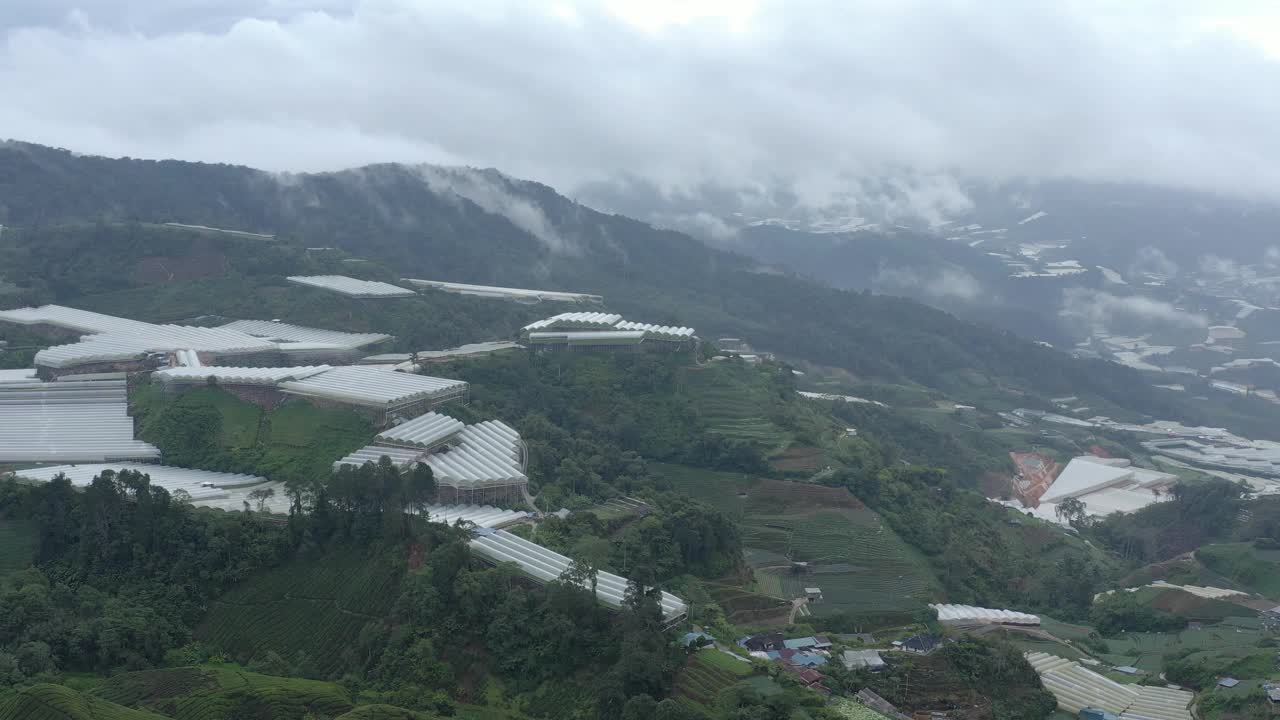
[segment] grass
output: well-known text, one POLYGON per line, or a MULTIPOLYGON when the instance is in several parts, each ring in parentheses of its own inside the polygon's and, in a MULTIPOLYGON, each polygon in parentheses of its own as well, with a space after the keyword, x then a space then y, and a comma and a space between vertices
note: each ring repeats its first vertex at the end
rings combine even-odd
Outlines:
MULTIPOLYGON (((779 453, 796 443, 800 435, 818 437, 831 428, 831 423, 818 410, 790 395, 783 396, 773 382, 773 373, 782 371, 735 364, 722 363, 684 369, 681 376, 682 390, 693 404, 711 434, 760 446, 768 454, 779 453)), ((805 458, 796 466, 796 458, 783 459, 786 469, 805 470, 823 455, 819 448, 810 448, 800 453, 805 458)))
POLYGON ((675 490, 712 505, 736 520, 742 535, 746 562, 754 569, 755 585, 742 590, 773 597, 789 598, 802 596, 804 587, 816 585, 823 589, 824 601, 809 608, 817 615, 846 611, 851 612, 914 611, 937 596, 939 585, 926 559, 895 534, 874 511, 866 508, 845 490, 809 484, 767 480, 739 473, 718 472, 668 464, 653 464, 655 475, 670 482, 675 490), (804 575, 791 573, 791 560, 810 563, 804 575))
MULTIPOLYGON (((226 392, 213 387, 195 387, 177 396, 167 396, 159 386, 154 384, 140 387, 134 399, 134 405, 160 405, 171 403, 181 406, 195 407, 199 406, 210 407, 218 413, 222 421, 221 431, 216 441, 218 445, 234 450, 253 448, 257 442, 262 414, 261 407, 245 402, 226 392)), ((142 429, 143 433, 148 429, 145 422, 142 429)))
POLYGON ((10 518, 0 517, 0 579, 10 574, 27 568, 31 563, 38 546, 37 529, 34 522, 21 518, 10 518))
MULTIPOLYGON (((715 649, 705 649, 690 656, 684 667, 677 676, 672 692, 672 696, 701 709, 711 709, 719 693, 752 675, 754 669, 751 664, 734 659, 715 649)), ((764 676, 765 680, 772 682, 768 677, 764 676)))
POLYGON ((1280 594, 1280 552, 1257 550, 1249 543, 1231 543, 1206 546, 1197 550, 1196 557, 1208 568, 1256 592, 1273 597, 1280 594))
POLYGON ((335 717, 352 710, 352 704, 345 690, 333 683, 296 678, 279 677, 226 668, 185 667, 127 673, 112 677, 93 692, 97 697, 120 704, 146 708, 178 720, 204 720, 213 718, 276 719, 285 720, 309 717, 335 717))
POLYGON ((39 684, 28 687, 0 692, 0 720, 164 720, 164 716, 145 711, 133 709, 59 685, 39 684))
POLYGON ((403 567, 386 559, 349 551, 329 554, 319 558, 295 560, 285 566, 256 574, 213 603, 195 632, 196 638, 222 649, 243 663, 270 650, 290 660, 299 652, 305 652, 323 675, 341 666, 344 652, 349 652, 364 625, 385 616, 398 593, 403 567))

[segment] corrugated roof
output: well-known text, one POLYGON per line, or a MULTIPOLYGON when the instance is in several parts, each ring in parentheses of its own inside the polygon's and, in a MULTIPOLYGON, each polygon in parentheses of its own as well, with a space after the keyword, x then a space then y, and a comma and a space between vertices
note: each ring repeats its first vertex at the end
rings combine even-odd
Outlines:
POLYGON ((401 278, 402 282, 424 287, 428 287, 448 292, 486 297, 495 297, 515 299, 554 301, 569 302, 602 302, 602 296, 581 293, 513 288, 419 279, 401 278))
POLYGON ((686 340, 693 337, 695 333, 694 328, 675 326, 667 326, 626 321, 616 323, 615 328, 622 330, 640 330, 645 332, 647 336, 656 339, 686 340))
POLYGON ((346 276, 336 275, 322 275, 318 276, 288 276, 287 280, 294 283, 323 289, 354 297, 369 298, 383 298, 417 296, 415 291, 382 282, 362 280, 346 276))
POLYGON ((438 484, 464 489, 482 488, 486 486, 525 483, 527 479, 521 463, 521 441, 518 432, 500 421, 487 421, 465 427, 457 436, 458 442, 456 446, 428 455, 425 460, 432 468, 438 484))
POLYGON ((1022 625, 1040 625, 1040 618, 1036 615, 1003 609, 993 609, 957 604, 929 604, 937 613, 940 622, 971 622, 1022 625))

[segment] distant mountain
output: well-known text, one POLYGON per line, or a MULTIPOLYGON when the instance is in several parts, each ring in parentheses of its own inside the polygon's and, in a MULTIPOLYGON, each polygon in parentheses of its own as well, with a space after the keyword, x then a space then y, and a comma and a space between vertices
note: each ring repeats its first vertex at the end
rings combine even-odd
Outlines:
MULTIPOLYGON (((853 377, 934 387, 959 397, 989 398, 1013 392, 1022 404, 1064 394, 1092 394, 1124 408, 1182 418, 1192 411, 1147 385, 1137 373, 1108 363, 1076 360, 983 324, 967 322, 910 300, 842 291, 773 268, 739 253, 712 248, 682 233, 658 229, 627 217, 601 213, 565 198, 545 185, 514 179, 492 170, 382 165, 322 174, 274 175, 249 168, 170 161, 160 162, 78 156, 66 151, 12 142, 0 146, 0 223, 19 229, 0 236, 0 243, 40 243, 40 228, 90 222, 188 223, 274 234, 280 247, 336 247, 407 274, 467 282, 550 287, 605 295, 611 308, 650 322, 693 324, 706 337, 729 335, 746 338, 758 348, 848 371, 853 377)), ((917 256, 985 278, 1000 274, 990 262, 970 263, 970 256, 936 238, 912 235, 913 241, 935 243, 935 250, 917 256)), ((4 280, 19 284, 47 273, 48 262, 73 262, 76 258, 40 257, 39 247, 14 247, 4 280)), ((86 232, 68 241, 115 264, 146 260, 144 252, 116 239, 104 249, 86 232)), ((830 246, 828 253, 863 254, 857 243, 830 246)), ((111 282, 134 283, 126 272, 112 271, 111 282)), ((875 236, 866 247, 895 248, 875 236)), ((271 258, 273 266, 288 267, 287 255, 271 258)), ((883 275, 878 265, 873 273, 863 262, 862 277, 883 275)))

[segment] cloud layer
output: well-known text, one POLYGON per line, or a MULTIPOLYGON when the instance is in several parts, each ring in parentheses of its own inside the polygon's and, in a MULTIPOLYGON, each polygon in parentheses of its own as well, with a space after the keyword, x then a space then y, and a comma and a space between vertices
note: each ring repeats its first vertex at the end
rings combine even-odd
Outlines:
POLYGON ((660 13, 670 3, 497 0, 228 0, 173 0, 158 14, 154 4, 123 0, 15 0, 0 20, 0 135, 105 154, 236 162, 278 170, 320 170, 378 161, 459 163, 493 167, 567 188, 626 172, 671 189, 712 181, 787 188, 814 203, 838 197, 866 176, 955 172, 999 179, 1025 176, 1148 181, 1232 192, 1280 194, 1280 93, 1280 64, 1232 29, 1247 17, 1251 29, 1279 19, 1261 2, 1212 3, 1220 17, 1205 17, 1184 0, 1067 0, 774 0, 707 4, 707 12, 660 13))

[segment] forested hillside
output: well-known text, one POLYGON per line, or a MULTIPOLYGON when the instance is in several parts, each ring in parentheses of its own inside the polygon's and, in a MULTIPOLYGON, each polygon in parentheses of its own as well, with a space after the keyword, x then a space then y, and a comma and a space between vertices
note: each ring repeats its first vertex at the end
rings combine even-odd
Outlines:
MULTIPOLYGON (((1033 398, 1071 393, 1096 395, 1140 412, 1195 420, 1195 410, 1151 389, 1132 371, 1105 363, 1075 361, 1060 353, 906 300, 836 290, 796 277, 762 269, 744 257, 708 248, 687 236, 582 207, 539 184, 515 180, 496 172, 385 165, 325 174, 280 176, 232 166, 94 158, 27 144, 0 145, 0 221, 8 227, 0 244, 7 260, 4 280, 24 287, 36 279, 34 291, 8 295, 7 305, 34 300, 71 301, 88 294, 155 283, 174 284, 177 295, 226 296, 240 292, 227 279, 299 271, 317 266, 305 247, 336 247, 355 257, 379 261, 400 275, 523 286, 544 286, 605 294, 610 308, 655 322, 680 322, 698 327, 704 336, 732 335, 747 338, 757 347, 848 370, 860 377, 913 382, 965 396, 1026 392, 1033 398), (206 237, 191 250, 155 246, 170 230, 116 224, 172 221, 276 234, 275 242, 206 237), (70 249, 84 249, 87 259, 60 274, 48 272, 49 260, 70 249), (199 267, 188 273, 140 270, 170 264, 199 267), (190 262, 202 252, 222 262, 190 262), (95 256, 110 272, 94 273, 95 256)), ((338 266, 359 274, 359 263, 338 266)))

